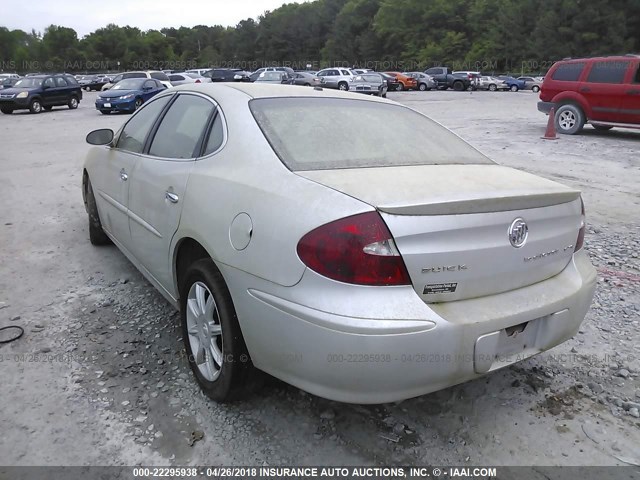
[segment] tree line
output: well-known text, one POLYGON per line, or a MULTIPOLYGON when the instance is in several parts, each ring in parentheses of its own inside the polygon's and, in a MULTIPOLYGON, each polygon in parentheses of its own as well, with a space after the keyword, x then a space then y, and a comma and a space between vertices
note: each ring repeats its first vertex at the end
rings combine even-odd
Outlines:
POLYGON ((480 70, 490 72, 545 72, 554 61, 565 57, 588 56, 640 52, 640 0, 318 0, 308 3, 288 4, 253 19, 242 20, 234 27, 204 25, 143 31, 135 27, 110 24, 79 39, 75 29, 51 24, 44 32, 13 30, 0 26, 0 71, 107 71, 137 69, 180 69, 217 66, 242 68, 249 70, 268 65, 290 65, 297 68, 354 65, 382 70, 400 69, 406 70, 446 64, 457 70, 480 70))

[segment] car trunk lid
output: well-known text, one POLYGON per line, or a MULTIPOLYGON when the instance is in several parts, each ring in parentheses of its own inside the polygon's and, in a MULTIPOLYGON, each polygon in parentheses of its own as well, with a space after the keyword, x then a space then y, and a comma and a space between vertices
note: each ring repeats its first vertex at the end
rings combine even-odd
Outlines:
POLYGON ((495 165, 435 165, 423 166, 304 171, 297 174, 368 203, 378 210, 392 234, 409 272, 415 290, 425 302, 445 302, 494 294, 522 287, 550 278, 563 270, 571 259, 581 223, 581 206, 578 191, 527 173, 495 165), (510 242, 510 229, 524 229, 520 222, 524 222, 528 229, 526 241, 519 247, 510 242))

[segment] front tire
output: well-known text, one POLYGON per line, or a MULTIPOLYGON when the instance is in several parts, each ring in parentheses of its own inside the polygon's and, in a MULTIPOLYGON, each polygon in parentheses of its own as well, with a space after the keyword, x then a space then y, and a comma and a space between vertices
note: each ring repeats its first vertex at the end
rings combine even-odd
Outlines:
POLYGON ((33 100, 32 100, 29 106, 29 111, 33 114, 38 114, 42 112, 42 105, 39 99, 35 99, 33 100))
POLYGON ((180 307, 183 339, 189 364, 203 392, 212 399, 219 402, 227 402, 241 397, 250 383, 249 379, 253 368, 240 328, 231 296, 222 276, 212 260, 208 258, 195 261, 186 271, 180 287, 180 307))
POLYGON ((68 104, 69 109, 77 109, 79 104, 78 98, 75 96, 73 96, 69 99, 68 104))
POLYGON ((463 82, 459 81, 457 81, 453 83, 453 89, 456 91, 464 91, 464 86, 463 82))
POLYGON ((540 87, 538 85, 534 85, 532 88, 532 90, 534 93, 538 93, 540 91, 540 87))
POLYGON ((0 110, 3 114, 11 114, 13 113, 13 109, 9 107, 1 107, 0 110))
POLYGON ((141 98, 137 98, 134 104, 134 110, 138 110, 142 105, 143 104, 143 100, 141 98))
POLYGON ((404 87, 402 83, 398 83, 396 87, 396 91, 403 91, 404 87))
POLYGON ((497 86, 495 84, 491 84, 488 86, 488 90, 492 92, 498 91, 497 90, 497 86))
POLYGON ((427 85, 423 83, 422 82, 419 86, 419 90, 422 91, 426 91, 427 89, 427 85))
POLYGON ((510 91, 513 92, 518 92, 519 89, 517 85, 513 85, 510 87, 510 91))
POLYGON ((91 244, 98 246, 110 244, 111 241, 102 228, 100 219, 91 183, 89 178, 87 175, 85 185, 85 195, 86 203, 89 219, 89 236, 91 244))
POLYGON ((560 133, 568 135, 573 135, 579 133, 583 128, 585 121, 585 117, 580 107, 573 104, 564 104, 559 107, 555 114, 555 124, 556 130, 560 133))
POLYGON ((338 89, 342 91, 348 91, 349 89, 348 84, 345 82, 340 82, 338 85, 338 89))

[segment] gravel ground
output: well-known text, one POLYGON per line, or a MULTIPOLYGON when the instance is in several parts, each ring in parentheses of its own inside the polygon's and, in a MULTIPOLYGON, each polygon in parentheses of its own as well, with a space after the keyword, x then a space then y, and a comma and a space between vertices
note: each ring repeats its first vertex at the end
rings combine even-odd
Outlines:
POLYGON ((95 93, 87 94, 78 111, 59 109, 39 115, 0 115, 0 181, 4 187, 5 207, 0 212, 0 325, 23 325, 26 334, 18 341, 0 347, 0 384, 2 388, 0 463, 10 465, 244 464, 249 465, 308 464, 368 464, 609 465, 640 464, 640 345, 638 338, 640 299, 640 261, 638 257, 639 159, 640 132, 624 131, 596 133, 587 126, 583 135, 552 141, 541 140, 547 119, 536 111, 536 96, 528 92, 510 93, 403 92, 388 96, 422 111, 446 125, 501 164, 518 167, 583 189, 589 225, 586 246, 599 273, 597 296, 577 337, 547 353, 465 384, 404 402, 372 406, 345 405, 320 399, 269 377, 253 398, 224 407, 207 400, 198 390, 184 357, 176 313, 114 247, 96 248, 90 246, 80 188, 85 134, 95 128, 119 126, 128 116, 101 116, 92 107, 95 93))

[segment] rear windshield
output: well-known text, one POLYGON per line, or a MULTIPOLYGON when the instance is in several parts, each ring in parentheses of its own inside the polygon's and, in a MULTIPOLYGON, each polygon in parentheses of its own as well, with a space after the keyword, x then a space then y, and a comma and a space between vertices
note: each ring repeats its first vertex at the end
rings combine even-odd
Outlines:
POLYGON ((295 97, 254 99, 250 103, 250 108, 261 129, 283 163, 292 171, 395 166, 453 164, 485 164, 493 162, 445 128, 421 114, 403 106, 356 99, 314 98, 295 97))
POLYGON ((140 78, 147 78, 147 76, 145 73, 139 72, 133 72, 131 73, 127 73, 123 74, 123 79, 140 78))
POLYGON ((164 81, 168 81, 169 79, 167 75, 165 73, 161 72, 154 72, 150 73, 151 78, 158 80, 164 81))

